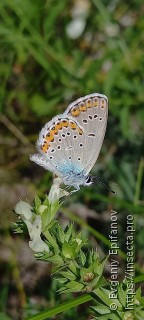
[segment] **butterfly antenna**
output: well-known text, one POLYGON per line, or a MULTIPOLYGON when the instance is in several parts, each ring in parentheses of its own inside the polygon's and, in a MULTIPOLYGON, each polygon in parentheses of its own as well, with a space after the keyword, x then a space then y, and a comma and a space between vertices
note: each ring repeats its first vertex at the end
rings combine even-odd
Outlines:
POLYGON ((93 179, 94 179, 101 182, 108 190, 114 194, 116 194, 116 192, 111 189, 108 185, 107 183, 109 183, 109 181, 100 177, 96 176, 94 176, 93 179))

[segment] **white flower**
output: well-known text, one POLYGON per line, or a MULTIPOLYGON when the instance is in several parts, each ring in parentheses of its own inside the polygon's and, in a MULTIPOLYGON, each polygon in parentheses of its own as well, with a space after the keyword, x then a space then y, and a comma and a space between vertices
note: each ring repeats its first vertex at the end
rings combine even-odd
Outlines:
POLYGON ((36 214, 32 212, 32 207, 26 202, 20 200, 17 204, 15 208, 15 212, 19 215, 20 215, 21 219, 24 221, 27 226, 30 238, 29 245, 29 246, 33 251, 38 252, 42 252, 44 251, 49 252, 49 249, 45 242, 41 239, 42 224, 41 217, 40 215, 36 215, 36 214))
POLYGON ((32 209, 32 205, 31 207, 28 203, 21 200, 16 204, 15 211, 16 213, 21 216, 22 220, 24 218, 29 220, 31 219, 33 214, 32 209))
POLYGON ((62 197, 64 196, 68 196, 69 194, 70 193, 66 191, 61 188, 60 187, 60 186, 62 182, 61 178, 58 177, 53 180, 53 184, 50 190, 48 197, 48 199, 51 204, 57 201, 62 197))
POLYGON ((27 225, 29 232, 31 240, 30 242, 29 240, 29 246, 33 251, 37 252, 41 252, 45 251, 49 252, 48 246, 46 244, 41 238, 40 235, 41 235, 41 231, 42 225, 41 216, 37 215, 32 225, 29 224, 29 228, 27 223, 27 225))

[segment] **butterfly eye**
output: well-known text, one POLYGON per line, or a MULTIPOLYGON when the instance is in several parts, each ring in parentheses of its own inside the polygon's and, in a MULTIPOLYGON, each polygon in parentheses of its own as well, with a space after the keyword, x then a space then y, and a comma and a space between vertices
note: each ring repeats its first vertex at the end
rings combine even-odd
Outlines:
POLYGON ((91 185, 93 181, 92 180, 91 176, 89 176, 86 178, 85 185, 91 185))

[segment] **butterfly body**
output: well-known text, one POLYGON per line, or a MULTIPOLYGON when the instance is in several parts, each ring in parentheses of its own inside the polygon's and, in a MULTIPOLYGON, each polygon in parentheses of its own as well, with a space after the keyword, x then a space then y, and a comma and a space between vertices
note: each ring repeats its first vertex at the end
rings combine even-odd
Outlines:
POLYGON ((80 185, 87 185, 91 184, 89 173, 96 161, 100 151, 106 129, 108 110, 108 102, 107 97, 101 94, 95 93, 78 99, 69 105, 64 113, 55 117, 42 128, 37 143, 38 154, 30 156, 31 160, 42 166, 46 169, 54 173, 61 178, 64 184, 71 186, 78 190, 80 185))

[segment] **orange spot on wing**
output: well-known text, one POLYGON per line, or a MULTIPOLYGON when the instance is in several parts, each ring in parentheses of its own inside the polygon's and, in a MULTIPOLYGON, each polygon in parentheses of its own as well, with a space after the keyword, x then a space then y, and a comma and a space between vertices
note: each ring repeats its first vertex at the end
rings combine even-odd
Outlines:
POLYGON ((56 126, 54 126, 51 130, 50 132, 53 134, 57 134, 58 132, 58 130, 56 126))
POLYGON ((71 129, 75 130, 77 127, 77 125, 73 122, 69 122, 69 125, 71 129))
POLYGON ((92 108, 92 101, 90 99, 86 101, 87 108, 92 108))
POLYGON ((98 106, 98 100, 97 99, 93 99, 93 106, 96 107, 98 106))
POLYGON ((47 134, 45 138, 47 142, 52 142, 54 139, 54 135, 51 129, 50 132, 47 134))
POLYGON ((68 121, 67 120, 63 120, 62 123, 63 128, 64 127, 68 127, 68 121))
POLYGON ((62 120, 62 121, 56 124, 55 128, 57 131, 58 134, 58 131, 62 129, 64 127, 68 127, 68 121, 66 120, 62 120))
POLYGON ((83 112, 86 111, 87 108, 86 105, 87 104, 81 103, 79 105, 79 110, 83 112))
POLYGON ((105 101, 103 100, 101 100, 101 108, 104 108, 105 106, 105 101))
POLYGON ((61 130, 62 128, 62 122, 60 122, 56 124, 56 128, 57 130, 61 130))
POLYGON ((79 108, 75 108, 75 106, 71 111, 72 116, 78 116, 80 112, 79 108))
POLYGON ((74 130, 77 130, 80 135, 84 134, 83 133, 83 130, 80 128, 79 127, 75 122, 71 122, 70 120, 69 124, 70 128, 74 130))
POLYGON ((42 144, 41 148, 43 152, 47 152, 48 148, 49 148, 49 144, 45 141, 43 145, 42 144))

